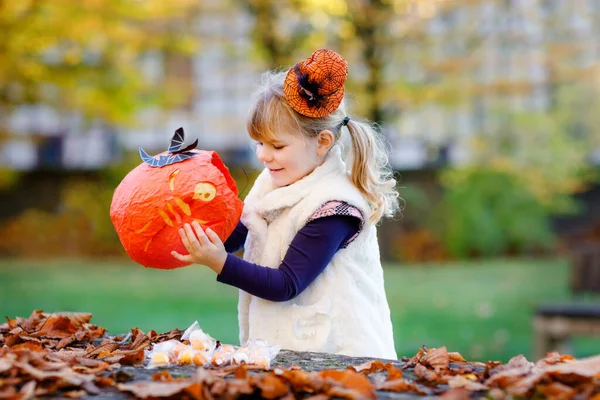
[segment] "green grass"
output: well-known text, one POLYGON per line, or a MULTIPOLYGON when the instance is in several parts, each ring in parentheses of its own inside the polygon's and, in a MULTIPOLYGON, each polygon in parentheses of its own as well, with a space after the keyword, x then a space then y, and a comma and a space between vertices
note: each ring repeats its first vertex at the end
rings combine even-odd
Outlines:
MULTIPOLYGON (((555 301, 568 298, 568 264, 563 260, 491 260, 485 261, 412 267, 385 266, 386 289, 391 309, 398 355, 413 355, 422 344, 432 347, 446 345, 450 351, 458 351, 471 360, 506 360, 521 353, 531 358, 532 338, 531 320, 535 305, 545 301, 555 301)), ((80 311, 93 313, 92 322, 114 333, 126 332, 135 327, 163 332, 176 328, 184 329, 197 319, 203 329, 223 342, 237 344, 237 289, 216 282, 214 273, 207 268, 195 266, 169 271, 147 269, 128 261, 28 261, 0 260, 0 314, 8 316, 28 316, 34 308, 49 311, 80 311)), ((600 339, 579 339, 574 342, 572 354, 579 357, 600 352, 600 339)))

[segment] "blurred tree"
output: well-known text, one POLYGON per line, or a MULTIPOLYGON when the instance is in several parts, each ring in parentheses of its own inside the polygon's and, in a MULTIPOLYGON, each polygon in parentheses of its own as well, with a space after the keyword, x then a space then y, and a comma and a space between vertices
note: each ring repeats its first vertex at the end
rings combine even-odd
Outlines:
POLYGON ((273 69, 287 67, 297 62, 301 51, 303 56, 319 47, 329 47, 342 53, 352 64, 349 86, 351 93, 359 98, 362 109, 361 114, 372 121, 383 123, 395 119, 398 108, 391 102, 398 96, 390 87, 390 71, 393 75, 391 80, 397 83, 403 77, 390 65, 394 60, 394 54, 404 49, 398 42, 412 24, 418 24, 423 17, 431 18, 435 14, 450 6, 458 6, 461 0, 451 2, 443 0, 342 0, 321 1, 317 0, 295 0, 287 2, 272 0, 252 0, 244 3, 255 19, 253 34, 258 54, 266 61, 268 67, 273 69))
POLYGON ((82 0, 73 2, 69 0, 0 1, 0 116, 7 116, 12 107, 27 104, 47 104, 58 110, 74 110, 85 116, 111 122, 127 123, 134 111, 149 104, 176 105, 185 100, 183 87, 169 87, 169 97, 161 96, 163 82, 155 82, 144 72, 139 57, 157 51, 161 54, 180 53, 192 53, 196 48, 197 42, 190 27, 198 2, 191 0, 168 2, 157 0, 82 0))
POLYGON ((360 50, 361 58, 366 68, 366 76, 363 81, 366 104, 365 114, 367 118, 378 123, 382 123, 387 119, 384 112, 385 99, 383 95, 385 83, 384 67, 392 60, 389 58, 390 52, 394 45, 394 35, 390 34, 390 24, 397 18, 392 1, 378 0, 347 0, 348 11, 344 18, 352 25, 352 30, 355 34, 355 40, 360 50))
POLYGON ((537 251, 550 248, 554 245, 554 236, 550 225, 549 214, 546 208, 540 206, 539 202, 519 176, 482 165, 460 170, 448 170, 443 175, 443 182, 447 187, 441 207, 435 213, 443 213, 442 218, 438 218, 434 231, 438 231, 450 253, 456 257, 477 256, 497 256, 508 253, 519 254, 533 250, 537 251))
POLYGON ((326 26, 333 16, 340 16, 345 10, 345 0, 333 0, 325 2, 313 0, 292 0, 288 1, 266 0, 250 0, 238 2, 254 17, 252 36, 256 53, 265 63, 267 68, 272 69, 287 68, 297 62, 299 57, 306 57, 305 53, 313 51, 319 47, 325 46, 333 31, 331 26, 326 26))
POLYGON ((418 71, 412 85, 400 91, 398 100, 407 106, 407 115, 422 115, 419 121, 413 120, 414 134, 440 145, 452 140, 469 153, 461 165, 448 166, 443 172, 441 181, 446 190, 441 206, 446 216, 440 226, 448 247, 455 255, 477 254, 496 254, 507 249, 522 249, 552 245, 550 213, 570 213, 579 210, 571 194, 584 190, 597 179, 590 162, 592 150, 600 145, 599 114, 593 111, 599 104, 598 68, 600 61, 592 49, 598 45, 597 26, 592 23, 598 16, 598 1, 583 2, 498 2, 481 0, 450 9, 429 22, 417 26, 407 36, 408 43, 416 43, 414 60, 406 59, 400 63, 406 71, 418 71), (428 123, 427 117, 440 124, 428 123), (427 90, 412 90, 416 86, 427 90))
POLYGON ((290 11, 294 10, 293 5, 286 2, 281 2, 269 0, 250 0, 240 2, 250 13, 254 18, 254 23, 252 31, 252 37, 254 41, 255 49, 260 57, 265 61, 267 68, 272 69, 282 68, 292 63, 294 50, 297 49, 310 33, 310 26, 299 21, 290 20, 285 18, 286 15, 294 16, 290 11))

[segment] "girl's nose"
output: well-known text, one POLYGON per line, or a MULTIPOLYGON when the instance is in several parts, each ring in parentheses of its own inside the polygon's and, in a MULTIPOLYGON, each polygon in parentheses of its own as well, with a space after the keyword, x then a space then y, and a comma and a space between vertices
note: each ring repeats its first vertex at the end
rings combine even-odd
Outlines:
POLYGON ((273 158, 271 152, 266 149, 265 150, 265 146, 258 146, 256 151, 257 155, 258 158, 261 163, 264 163, 269 161, 273 158))

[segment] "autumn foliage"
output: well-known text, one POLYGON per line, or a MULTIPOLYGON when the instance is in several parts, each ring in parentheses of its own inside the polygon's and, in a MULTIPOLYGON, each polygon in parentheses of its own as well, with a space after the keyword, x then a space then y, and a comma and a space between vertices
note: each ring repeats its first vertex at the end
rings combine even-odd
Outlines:
POLYGON ((120 366, 127 365, 145 367, 145 351, 155 344, 174 339, 180 340, 183 332, 177 329, 161 334, 151 331, 147 334, 135 328, 125 337, 105 335, 105 330, 90 323, 91 313, 47 313, 37 310, 28 318, 8 319, 0 328, 0 398, 28 398, 46 395, 57 395, 70 397, 113 392, 125 392, 140 398, 158 398, 171 397, 199 399, 208 398, 233 398, 245 395, 270 399, 307 397, 320 398, 372 399, 377 397, 377 391, 399 392, 416 396, 425 395, 448 399, 465 399, 474 395, 497 399, 520 397, 577 398, 600 399, 600 356, 576 360, 572 356, 548 353, 545 358, 534 363, 519 354, 506 364, 498 362, 467 362, 459 353, 447 351, 445 347, 428 349, 424 346, 412 357, 396 361, 375 359, 358 365, 351 365, 343 369, 329 369, 318 371, 307 371, 295 365, 285 367, 276 365, 268 371, 252 365, 230 365, 222 367, 194 368, 188 370, 189 376, 171 375, 171 369, 163 369, 152 375, 152 381, 132 382, 132 375, 120 366))

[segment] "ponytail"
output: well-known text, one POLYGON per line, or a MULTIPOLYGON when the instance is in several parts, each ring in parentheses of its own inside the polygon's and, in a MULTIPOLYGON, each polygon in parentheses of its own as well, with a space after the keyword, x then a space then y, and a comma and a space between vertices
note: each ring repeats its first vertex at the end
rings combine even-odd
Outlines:
POLYGON ((353 183, 367 199, 371 210, 370 222, 375 224, 385 217, 391 217, 399 208, 398 198, 399 194, 396 189, 396 181, 393 177, 393 172, 390 166, 384 143, 378 132, 369 124, 351 119, 345 123, 350 133, 352 147, 348 159, 348 164, 350 168, 350 178, 353 183))

